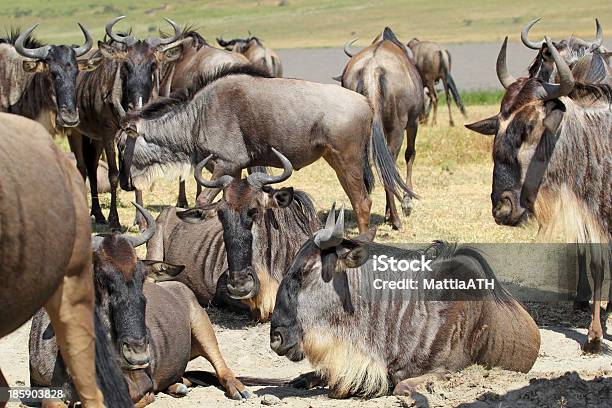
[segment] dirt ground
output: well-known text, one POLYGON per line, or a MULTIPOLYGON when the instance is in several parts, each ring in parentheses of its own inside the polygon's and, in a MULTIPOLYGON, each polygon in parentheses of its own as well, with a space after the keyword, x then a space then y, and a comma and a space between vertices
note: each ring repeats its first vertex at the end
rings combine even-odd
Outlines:
MULTIPOLYGON (((525 374, 495 369, 489 371, 476 365, 422 385, 409 397, 390 396, 363 401, 358 399, 334 400, 327 398, 326 389, 320 388, 308 391, 285 387, 249 387, 254 393, 253 398, 243 401, 234 401, 226 398, 222 390, 213 386, 192 388, 186 397, 179 399, 160 393, 151 408, 176 407, 261 407, 264 395, 272 395, 280 398, 279 406, 315 408, 398 407, 467 407, 475 408, 528 407, 612 407, 612 318, 607 320, 607 333, 603 343, 604 349, 600 355, 583 355, 580 344, 585 336, 589 313, 572 311, 571 304, 527 304, 528 309, 541 328, 542 344, 538 359, 530 372, 525 374)), ((269 347, 269 324, 253 324, 246 317, 209 307, 208 311, 213 322, 220 346, 228 364, 238 376, 283 379, 289 379, 311 370, 307 362, 293 363, 283 357, 277 356, 269 347)), ((11 385, 28 385, 28 324, 0 341, 2 360, 0 364, 11 385)), ((206 360, 199 358, 189 363, 188 370, 213 370, 206 360)), ((8 407, 19 407, 19 403, 11 403, 8 407)))

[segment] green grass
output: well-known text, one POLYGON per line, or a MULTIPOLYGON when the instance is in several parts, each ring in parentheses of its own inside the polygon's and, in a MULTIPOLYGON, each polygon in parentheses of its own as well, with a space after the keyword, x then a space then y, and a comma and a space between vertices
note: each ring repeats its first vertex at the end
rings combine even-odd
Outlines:
POLYGON ((149 36, 156 32, 160 24, 166 29, 161 17, 169 17, 182 24, 193 23, 200 27, 203 34, 211 40, 221 34, 225 36, 244 35, 249 30, 265 39, 270 46, 280 48, 337 46, 353 36, 362 37, 358 45, 366 44, 386 25, 391 26, 403 40, 407 40, 414 36, 448 43, 493 41, 498 42, 507 35, 517 42, 521 26, 536 17, 545 17, 534 30, 534 38, 547 34, 554 37, 565 36, 572 33, 590 38, 594 35, 594 17, 598 17, 605 28, 612 27, 612 14, 609 0, 556 0, 517 0, 512 2, 497 0, 466 0, 444 1, 418 0, 379 0, 370 2, 351 0, 241 0, 219 1, 185 0, 162 1, 156 0, 110 0, 105 2, 74 0, 22 0, 18 2, 4 1, 0 7, 0 20, 3 26, 27 26, 37 22, 42 24, 37 33, 43 39, 50 42, 76 42, 81 40, 76 21, 84 23, 98 38, 102 37, 104 24, 113 17, 124 14, 129 17, 122 27, 132 25, 139 36, 149 36))

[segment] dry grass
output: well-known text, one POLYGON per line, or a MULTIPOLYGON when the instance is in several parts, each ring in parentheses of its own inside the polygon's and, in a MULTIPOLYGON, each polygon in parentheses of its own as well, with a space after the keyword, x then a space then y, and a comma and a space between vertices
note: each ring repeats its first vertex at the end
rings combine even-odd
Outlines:
MULTIPOLYGON (((492 166, 491 151, 492 139, 470 132, 461 125, 453 128, 448 127, 444 115, 440 115, 437 127, 422 126, 417 137, 417 158, 415 164, 415 190, 421 196, 409 218, 403 217, 403 230, 393 231, 388 225, 382 225, 385 205, 383 189, 378 184, 373 195, 372 223, 378 225, 378 240, 382 242, 426 242, 436 239, 464 242, 529 242, 534 240, 536 228, 533 224, 523 228, 502 227, 495 224, 491 215, 490 199, 492 166)), ((322 218, 333 202, 344 203, 350 208, 350 204, 339 184, 333 171, 323 160, 295 173, 287 184, 306 191, 312 196, 322 218)), ((164 206, 176 204, 177 182, 169 180, 159 180, 152 191, 144 194, 146 207, 156 215, 164 206)), ((134 194, 121 191, 119 195, 119 212, 123 225, 131 224, 135 211, 130 203, 134 194)), ((470 122, 494 114, 498 106, 471 106, 468 112, 470 122)), ((350 210, 347 215, 347 225, 351 234, 357 232, 353 214, 350 210)), ((195 181, 188 180, 188 197, 192 203, 195 192, 195 181)), ((103 208, 107 211, 110 198, 107 193, 101 196, 103 208)), ((399 161, 400 173, 405 174, 405 162, 402 155, 399 161)), ((456 118, 462 118, 457 111, 456 118)))

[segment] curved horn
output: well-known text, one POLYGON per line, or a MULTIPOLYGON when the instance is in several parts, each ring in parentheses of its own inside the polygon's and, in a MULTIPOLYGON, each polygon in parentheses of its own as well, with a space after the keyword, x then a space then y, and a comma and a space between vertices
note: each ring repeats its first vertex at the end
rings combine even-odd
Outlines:
POLYGON ((335 217, 335 202, 334 202, 330 211, 324 228, 317 232, 314 237, 314 243, 321 249, 326 249, 331 248, 341 243, 344 235, 344 204, 341 208, 336 222, 335 217))
POLYGON ((112 30, 114 25, 119 21, 125 18, 125 16, 119 16, 107 23, 105 27, 105 31, 106 33, 113 41, 126 44, 127 37, 122 37, 115 34, 114 34, 112 30))
POLYGON ((599 48, 603 43, 603 31, 601 26, 597 18, 595 19, 596 23, 596 37, 594 41, 590 43, 589 50, 591 52, 599 48))
POLYGON ((538 50, 541 48, 544 43, 544 41, 543 40, 538 43, 530 41, 528 37, 529 30, 542 18, 537 18, 528 24, 522 29, 521 34, 521 39, 524 45, 531 49, 538 50))
POLYGON ((355 38, 351 40, 347 42, 346 42, 343 48, 344 49, 344 53, 350 58, 354 57, 353 56, 349 50, 349 48, 352 44, 358 40, 358 38, 355 38))
POLYGON ((217 43, 222 47, 224 47, 228 45, 229 45, 228 42, 221 37, 219 38, 220 37, 216 38, 217 43))
POLYGON ((228 184, 233 180, 233 176, 225 175, 220 177, 214 180, 206 180, 202 175, 202 171, 207 163, 213 156, 212 154, 206 158, 199 163, 197 165, 195 169, 194 174, 196 181, 201 185, 208 188, 222 188, 228 184))
POLYGON ((85 44, 79 47, 74 47, 74 50, 77 58, 82 56, 88 52, 92 47, 93 43, 93 40, 90 34, 87 30, 81 23, 77 23, 79 26, 85 38, 85 44))
POLYGON ((160 39, 160 41, 159 45, 167 45, 172 43, 178 40, 181 36, 182 32, 181 28, 178 24, 173 21, 169 19, 164 17, 164 20, 170 24, 173 28, 175 33, 173 37, 166 38, 164 39, 160 39))
POLYGON ((568 95, 574 89, 575 81, 572 72, 568 65, 560 55, 558 51, 548 36, 544 38, 551 53, 558 71, 559 80, 559 84, 544 83, 542 93, 539 97, 544 100, 549 100, 568 95))
POLYGON ((510 74, 509 74, 506 62, 506 53, 508 37, 506 37, 501 48, 497 59, 496 70, 498 78, 503 87, 506 89, 517 80, 510 74))
POLYGON ((136 208, 143 216, 147 223, 147 228, 142 233, 135 237, 131 236, 125 236, 125 238, 133 247, 137 247, 145 243, 152 238, 155 232, 156 228, 156 224, 155 219, 151 213, 135 202, 131 202, 136 208))
POLYGON ((34 25, 20 34, 15 42, 14 46, 17 52, 21 55, 28 58, 44 60, 48 55, 51 46, 45 46, 33 49, 25 48, 24 43, 26 39, 30 36, 33 31, 37 28, 38 24, 34 25))
POLYGON ((279 183, 286 180, 291 176, 293 169, 292 165, 288 159, 281 153, 274 148, 271 148, 273 152, 282 163, 283 167, 283 173, 279 176, 274 176, 259 172, 253 173, 247 177, 247 182, 252 186, 260 188, 265 185, 279 183))

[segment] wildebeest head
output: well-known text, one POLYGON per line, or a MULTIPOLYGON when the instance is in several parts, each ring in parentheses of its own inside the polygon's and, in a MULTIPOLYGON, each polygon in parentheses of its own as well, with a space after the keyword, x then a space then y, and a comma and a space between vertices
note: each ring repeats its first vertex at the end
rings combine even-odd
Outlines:
MULTIPOLYGON (((521 32, 521 39, 524 45, 531 49, 537 50, 538 53, 528 69, 530 77, 536 77, 548 82, 554 82, 557 74, 554 59, 551 51, 546 41, 542 40, 538 42, 531 41, 529 38, 529 30, 541 19, 538 18, 526 25, 521 32)), ((596 33, 595 40, 591 41, 586 41, 580 38, 573 36, 558 42, 552 42, 553 45, 567 64, 572 69, 575 63, 585 56, 598 50, 605 52, 605 50, 602 46, 603 42, 603 30, 597 18, 596 21, 596 33)))
POLYGON ((142 261, 138 259, 134 248, 147 242, 155 233, 155 220, 151 214, 138 205, 134 204, 147 221, 147 229, 137 237, 127 236, 116 233, 104 236, 100 235, 93 237, 92 242, 94 253, 94 282, 96 297, 96 308, 100 309, 111 338, 121 359, 122 369, 131 370, 146 368, 149 364, 151 359, 148 336, 145 320, 146 300, 143 291, 144 283, 146 278, 156 281, 170 280, 177 276, 185 267, 155 261, 142 261))
POLYGON ((546 42, 553 58, 560 79, 559 84, 550 83, 537 78, 524 78, 514 79, 508 72, 506 64, 506 55, 507 37, 504 42, 497 59, 497 75, 506 91, 501 103, 500 113, 494 116, 465 126, 484 135, 495 135, 493 150, 494 167, 493 174, 493 185, 491 197, 493 217, 498 224, 514 226, 520 224, 533 209, 535 198, 549 159, 553 152, 558 132, 565 110, 565 106, 560 98, 567 95, 573 90, 575 82, 572 71, 547 36, 546 42))
POLYGON ((24 71, 32 73, 47 73, 51 83, 57 109, 56 124, 62 127, 73 127, 78 125, 79 121, 78 109, 76 105, 76 78, 79 70, 93 70, 99 61, 85 59, 81 60, 78 59, 88 52, 91 48, 93 43, 91 36, 84 26, 78 24, 85 38, 85 42, 82 46, 46 45, 35 48, 27 48, 26 43, 31 34, 38 25, 34 25, 21 33, 15 42, 14 47, 20 55, 27 58, 22 64, 24 71))
POLYGON ((272 176, 265 173, 254 172, 246 178, 239 179, 226 175, 210 181, 204 179, 201 175, 201 171, 212 156, 199 163, 195 170, 196 178, 203 186, 211 188, 223 188, 222 198, 207 208, 197 208, 177 213, 178 217, 188 222, 200 222, 205 219, 214 211, 217 215, 223 227, 223 237, 227 256, 228 268, 227 290, 230 296, 236 299, 248 299, 254 297, 259 291, 259 280, 253 264, 253 249, 258 250, 257 245, 258 229, 254 227, 269 208, 287 208, 293 200, 293 188, 289 187, 274 189, 269 185, 281 182, 289 178, 293 169, 288 159, 276 150, 272 149, 275 154, 282 164, 284 171, 280 176, 272 176))
POLYGON ((298 361, 304 358, 303 344, 304 334, 303 318, 311 319, 312 324, 316 321, 329 322, 332 326, 345 319, 345 315, 354 311, 351 304, 347 278, 345 272, 349 268, 356 268, 364 264, 368 258, 368 251, 365 242, 372 241, 376 231, 372 228, 368 233, 351 240, 344 238, 344 210, 341 209, 336 221, 334 204, 329 214, 324 228, 318 232, 303 245, 295 257, 287 275, 283 279, 278 290, 275 307, 271 320, 270 337, 270 347, 279 355, 283 355, 293 361, 298 361))
POLYGON ((154 89, 159 89, 159 70, 163 64, 177 60, 181 54, 181 29, 176 23, 168 19, 164 19, 174 28, 174 35, 166 38, 151 37, 141 41, 130 35, 119 35, 113 32, 113 26, 126 16, 121 16, 114 19, 107 24, 105 29, 110 41, 106 42, 98 42, 99 49, 104 57, 120 63, 119 72, 120 77, 118 82, 121 86, 121 107, 130 111, 141 108, 152 96, 154 89))

